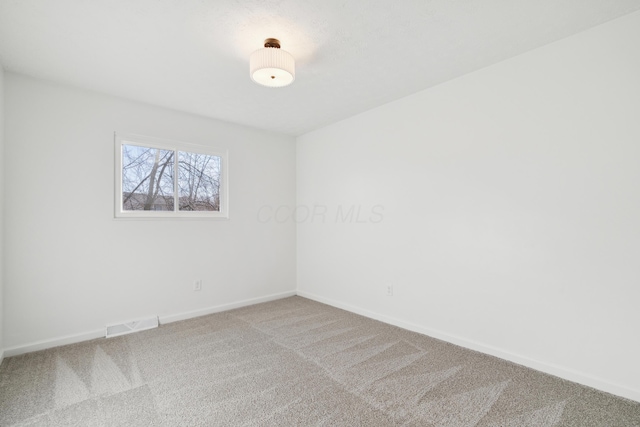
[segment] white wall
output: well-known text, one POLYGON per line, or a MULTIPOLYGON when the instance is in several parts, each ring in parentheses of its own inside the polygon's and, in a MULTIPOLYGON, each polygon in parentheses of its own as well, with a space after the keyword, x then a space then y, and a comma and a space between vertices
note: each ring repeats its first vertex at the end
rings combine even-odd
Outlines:
POLYGON ((640 401, 640 306, 640 116, 640 13, 634 14, 297 138, 297 192, 300 213, 308 206, 315 216, 298 215, 298 293, 474 348, 640 401), (395 285, 395 296, 385 297, 385 285, 395 285), (343 213, 356 206, 350 218, 343 213))
POLYGON ((4 352, 3 328, 4 306, 3 292, 4 290, 4 254, 4 221, 3 217, 4 213, 4 130, 4 70, 0 62, 0 364, 2 363, 4 352))
POLYGON ((5 174, 5 301, 5 355, 100 335, 106 324, 156 314, 165 320, 173 320, 249 302, 295 293, 295 225, 289 223, 259 222, 259 208, 266 204, 295 204, 295 140, 291 137, 261 132, 235 125, 35 80, 11 73, 5 73, 5 174), (139 134, 228 149, 230 168, 230 220, 114 220, 114 131, 139 134), (195 279, 203 279, 203 291, 193 293, 192 284, 195 279))

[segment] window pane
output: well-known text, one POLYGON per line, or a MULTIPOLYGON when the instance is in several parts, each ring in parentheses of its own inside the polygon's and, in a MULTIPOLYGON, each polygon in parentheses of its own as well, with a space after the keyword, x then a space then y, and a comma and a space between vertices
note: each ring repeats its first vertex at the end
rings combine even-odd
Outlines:
POLYGON ((220 211, 220 184, 221 158, 217 156, 178 151, 178 179, 179 211, 220 211))
POLYGON ((174 151, 131 145, 122 144, 122 206, 125 211, 151 210, 158 211, 174 211, 173 171, 174 167, 174 151))

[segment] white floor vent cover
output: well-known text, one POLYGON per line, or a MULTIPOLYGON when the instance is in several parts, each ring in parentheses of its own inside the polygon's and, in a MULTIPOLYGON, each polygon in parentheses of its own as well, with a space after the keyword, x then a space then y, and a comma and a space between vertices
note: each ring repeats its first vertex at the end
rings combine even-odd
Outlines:
POLYGON ((147 318, 116 324, 106 326, 106 333, 105 337, 108 338, 118 336, 148 329, 157 328, 159 324, 158 316, 153 316, 147 318))

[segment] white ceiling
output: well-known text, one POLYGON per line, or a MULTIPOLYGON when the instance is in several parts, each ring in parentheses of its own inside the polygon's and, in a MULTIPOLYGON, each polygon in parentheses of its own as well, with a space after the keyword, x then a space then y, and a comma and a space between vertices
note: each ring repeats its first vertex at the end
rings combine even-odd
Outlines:
POLYGON ((298 135, 497 62, 640 9, 640 0, 272 0, 0 0, 0 61, 6 70, 267 130, 298 135), (275 37, 297 59, 296 80, 290 87, 271 89, 255 85, 248 76, 248 57, 267 37, 275 37))

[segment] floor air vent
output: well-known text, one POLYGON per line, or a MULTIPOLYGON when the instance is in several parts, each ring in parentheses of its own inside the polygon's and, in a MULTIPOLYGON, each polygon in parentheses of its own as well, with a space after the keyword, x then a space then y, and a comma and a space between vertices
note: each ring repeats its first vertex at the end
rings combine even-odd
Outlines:
POLYGON ((157 316, 153 316, 147 318, 116 324, 106 326, 106 338, 118 336, 135 332, 154 328, 158 327, 159 323, 157 316))

